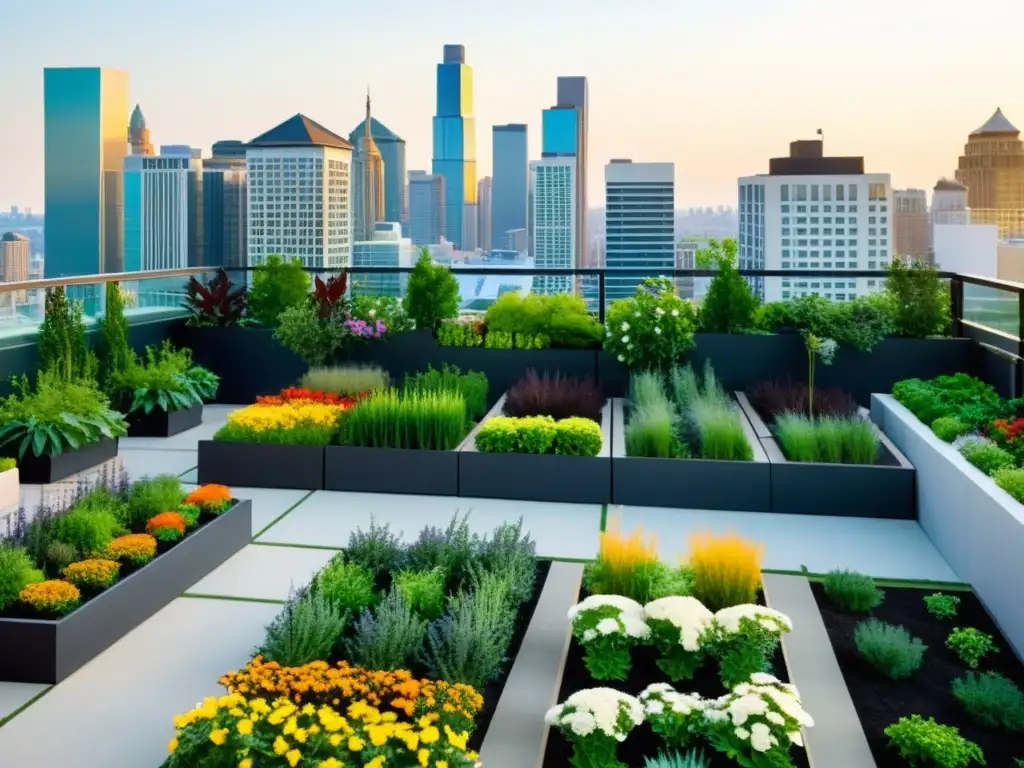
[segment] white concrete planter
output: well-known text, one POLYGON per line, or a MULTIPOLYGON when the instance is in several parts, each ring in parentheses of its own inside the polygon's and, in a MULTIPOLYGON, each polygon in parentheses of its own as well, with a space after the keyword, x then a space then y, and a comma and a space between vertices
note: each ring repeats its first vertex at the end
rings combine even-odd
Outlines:
POLYGON ((0 473, 0 510, 5 510, 18 507, 20 503, 20 484, 19 469, 16 467, 0 473))
POLYGON ((872 394, 871 416, 916 468, 919 524, 959 577, 971 585, 1019 657, 1024 658, 1024 601, 1019 590, 1024 578, 1024 507, 996 485, 994 481, 965 460, 952 446, 941 440, 911 412, 889 395, 872 394))

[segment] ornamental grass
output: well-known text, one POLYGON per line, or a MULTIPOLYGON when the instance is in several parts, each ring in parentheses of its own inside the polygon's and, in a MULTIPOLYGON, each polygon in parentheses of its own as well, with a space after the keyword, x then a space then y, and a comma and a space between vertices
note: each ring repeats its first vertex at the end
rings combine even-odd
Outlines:
POLYGON ((267 443, 297 445, 329 445, 337 427, 338 418, 346 409, 342 405, 300 401, 293 401, 275 405, 254 404, 229 414, 227 423, 213 436, 216 441, 267 443))
POLYGON ((586 568, 585 583, 590 594, 618 595, 642 602, 646 602, 654 597, 658 584, 662 583, 668 570, 658 557, 656 534, 647 536, 642 528, 637 528, 628 536, 620 530, 620 521, 617 515, 609 518, 605 531, 600 533, 600 548, 597 561, 586 568))
POLYGON ((19 600, 40 613, 57 614, 64 614, 68 613, 78 606, 81 596, 79 589, 71 583, 61 580, 47 580, 26 586, 19 594, 19 600))
POLYGON ((117 579, 120 568, 120 563, 114 560, 95 558, 73 563, 64 568, 63 574, 67 581, 80 588, 106 588, 112 585, 117 579))
POLYGON ((107 546, 105 554, 107 558, 137 565, 142 565, 150 561, 156 556, 157 543, 156 538, 149 534, 129 534, 115 539, 107 546))
POLYGON ((330 367, 312 368, 300 379, 299 386, 308 390, 320 391, 341 397, 351 398, 389 388, 389 376, 384 370, 376 366, 347 365, 330 367))
POLYGON ((689 536, 689 566, 694 573, 693 595, 711 610, 716 611, 733 606, 754 603, 761 585, 761 564, 765 547, 746 540, 733 532, 719 537, 707 531, 689 536))
POLYGON ((468 431, 467 405, 464 397, 453 391, 407 391, 387 390, 373 393, 344 415, 340 427, 340 442, 345 445, 378 448, 434 450, 448 451, 457 447, 468 431))

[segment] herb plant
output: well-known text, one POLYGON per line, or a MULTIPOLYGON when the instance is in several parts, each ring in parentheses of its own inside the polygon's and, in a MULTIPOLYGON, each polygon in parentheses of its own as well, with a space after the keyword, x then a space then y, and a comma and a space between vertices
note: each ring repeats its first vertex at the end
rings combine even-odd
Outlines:
POLYGON ((947 595, 940 592, 923 598, 927 611, 932 615, 940 619, 949 619, 956 617, 961 600, 959 596, 953 595, 947 595))
POLYGON ((355 407, 343 412, 340 423, 340 440, 342 444, 365 447, 448 451, 454 449, 466 435, 468 422, 465 399, 455 392, 399 392, 395 390, 385 390, 372 393, 355 407))
POLYGON ((406 668, 409 663, 422 648, 427 626, 426 621, 416 615, 411 606, 399 590, 393 588, 372 613, 366 609, 354 623, 354 635, 345 642, 349 655, 354 662, 369 669, 380 670, 392 670, 406 668))
POLYGON ((853 612, 867 612, 884 602, 885 593, 878 589, 873 579, 866 575, 847 570, 834 570, 825 575, 823 586, 826 595, 831 602, 843 610, 853 612))
POLYGON ((475 422, 484 416, 487 410, 489 386, 486 376, 482 373, 471 371, 462 373, 458 367, 445 364, 438 370, 429 365, 426 371, 405 377, 403 388, 406 393, 455 393, 465 400, 468 419, 475 422))
POLYGON ((347 615, 340 613, 325 595, 315 591, 295 594, 267 628, 267 634, 259 652, 267 661, 275 661, 284 666, 300 666, 315 660, 327 658, 335 644, 341 636, 347 621, 347 615))
POLYGON ((357 616, 376 601, 373 570, 351 563, 346 563, 343 555, 337 555, 319 574, 316 582, 317 588, 336 608, 339 612, 357 616))
POLYGON ((959 449, 961 454, 968 462, 987 475, 993 476, 1005 469, 1014 469, 1016 462, 1015 458, 1007 450, 992 443, 981 441, 970 441, 964 443, 959 449))
POLYGON ((969 672, 964 677, 954 680, 952 684, 952 693, 972 721, 984 727, 992 729, 1002 729, 1013 732, 1024 732, 1024 694, 1017 685, 1002 675, 993 672, 981 673, 969 672))
POLYGON ((429 621, 437 618, 444 612, 446 574, 440 567, 423 571, 402 571, 394 575, 394 587, 404 598, 415 614, 429 621))
POLYGON ((977 668, 982 658, 990 652, 998 652, 993 636, 974 628, 957 628, 947 637, 946 646, 956 654, 965 663, 973 669, 977 668))
POLYGON ((21 590, 30 584, 42 582, 45 577, 42 571, 34 565, 32 559, 24 548, 0 541, 0 611, 17 601, 21 590))
POLYGON ((388 374, 378 366, 343 365, 339 366, 314 368, 308 371, 300 380, 298 386, 304 389, 334 394, 345 397, 352 397, 388 388, 389 380, 388 374))
POLYGON ((902 718, 896 723, 885 729, 885 734, 889 737, 891 746, 898 750, 900 757, 907 761, 912 765, 932 765, 938 768, 966 768, 976 761, 980 765, 986 765, 982 750, 974 743, 961 736, 957 728, 939 724, 932 718, 924 719, 919 715, 902 718))
POLYGON ((876 619, 871 619, 858 625, 855 631, 855 642, 860 654, 871 666, 890 679, 897 680, 908 678, 920 667, 927 648, 920 639, 912 637, 905 628, 884 623, 876 619))

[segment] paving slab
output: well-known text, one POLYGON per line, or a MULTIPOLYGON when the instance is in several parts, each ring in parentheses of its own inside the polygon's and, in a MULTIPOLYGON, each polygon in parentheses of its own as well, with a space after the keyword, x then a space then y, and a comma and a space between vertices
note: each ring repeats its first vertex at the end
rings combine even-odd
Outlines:
POLYGON ((609 508, 609 521, 619 514, 622 529, 628 532, 641 525, 647 532, 657 533, 660 553, 665 560, 675 561, 688 555, 688 535, 705 529, 719 534, 732 531, 765 545, 764 569, 798 571, 804 566, 813 573, 823 573, 836 568, 848 568, 879 578, 945 581, 961 581, 915 521, 679 509, 628 506, 609 508))
POLYGON ((400 533, 405 541, 413 541, 426 525, 445 527, 455 513, 469 513, 469 526, 474 533, 487 536, 502 522, 515 522, 522 516, 526 529, 537 543, 537 556, 573 559, 591 559, 597 555, 602 506, 594 504, 578 504, 466 498, 317 491, 258 538, 260 542, 342 547, 347 545, 350 534, 358 528, 368 528, 372 517, 379 524, 389 523, 394 533, 400 533))
POLYGON ((37 696, 51 686, 46 684, 5 682, 0 681, 0 722, 37 696))
POLYGON ((166 450, 138 449, 119 452, 118 459, 114 460, 122 463, 131 481, 163 474, 180 475, 197 466, 198 450, 166 450))
POLYGON ((198 450, 198 441, 211 439, 216 431, 226 423, 228 414, 242 406, 205 405, 203 413, 203 420, 200 425, 170 437, 153 437, 121 438, 119 445, 120 450, 198 450))
POLYGON ((222 674, 245 664, 264 634, 264 629, 279 609, 276 605, 234 601, 179 598, 29 707, 0 730, 0 764, 7 768, 36 768, 44 766, 74 766, 78 768, 143 768, 160 765, 167 755, 166 744, 174 736, 173 717, 193 707, 202 697, 223 692, 216 682, 222 674), (60 723, 60 738, 54 738, 54 723, 60 723))
POLYGON ((331 550, 299 547, 250 545, 235 555, 188 590, 188 594, 282 601, 287 600, 292 590, 307 585, 315 573, 322 569, 335 553, 331 550))

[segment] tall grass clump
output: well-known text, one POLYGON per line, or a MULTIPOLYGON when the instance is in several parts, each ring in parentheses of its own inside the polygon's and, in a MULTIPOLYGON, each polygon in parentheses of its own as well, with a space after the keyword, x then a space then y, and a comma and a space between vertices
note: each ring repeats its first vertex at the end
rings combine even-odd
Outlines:
POLYGON ((635 408, 651 403, 668 402, 662 375, 656 372, 648 371, 634 374, 630 377, 629 390, 629 398, 631 406, 635 408))
POLYGON ((466 402, 462 396, 453 391, 414 391, 401 393, 396 390, 386 390, 372 394, 353 408, 344 412, 340 421, 340 442, 345 445, 380 448, 434 450, 453 450, 465 436, 468 424, 466 402))
POLYGON ((458 367, 444 364, 440 370, 429 366, 427 371, 405 377, 403 390, 408 394, 419 393, 440 393, 453 392, 459 394, 465 401, 468 421, 476 421, 486 415, 489 385, 485 374, 472 371, 463 374, 458 367))
POLYGON ((584 585, 591 594, 623 595, 643 604, 661 595, 662 588, 669 575, 669 569, 658 559, 656 535, 648 537, 641 528, 637 528, 629 536, 620 531, 618 517, 610 518, 605 531, 601 532, 599 554, 596 562, 587 565, 584 574, 584 585))
POLYGON ((318 367, 312 368, 299 380, 299 387, 310 390, 336 394, 343 397, 357 395, 387 389, 389 385, 389 376, 381 367, 373 366, 346 365, 342 366, 318 367))
POLYGON ((651 402, 632 409, 625 431, 626 452, 628 456, 651 458, 671 458, 677 455, 680 447, 676 442, 676 415, 670 403, 666 399, 660 402, 651 402))
POLYGON ((700 388, 696 374, 690 365, 672 367, 670 375, 670 382, 673 399, 679 408, 684 409, 694 402, 700 394, 700 388))
POLYGON ((788 460, 796 462, 815 462, 819 460, 818 438, 814 423, 806 416, 795 413, 787 412, 777 416, 775 424, 775 435, 783 452, 788 460))
POLYGON ((693 572, 693 595, 712 611, 717 611, 730 606, 754 603, 761 585, 761 564, 765 547, 744 539, 737 534, 715 535, 708 531, 689 536, 689 566, 693 572))
POLYGON ((788 460, 798 462, 814 462, 870 465, 874 464, 878 454, 880 442, 876 429, 872 423, 858 416, 849 417, 823 416, 811 419, 801 414, 787 412, 776 417, 775 428, 776 438, 788 460))
POLYGON ((727 399, 723 400, 716 395, 707 396, 702 394, 691 404, 690 409, 697 431, 701 458, 717 460, 748 461, 753 460, 753 452, 742 424, 742 416, 733 408, 727 399))
POLYGON ((844 462, 851 464, 871 465, 875 463, 879 452, 880 442, 875 426, 868 420, 858 417, 852 417, 842 421, 842 439, 844 462))

